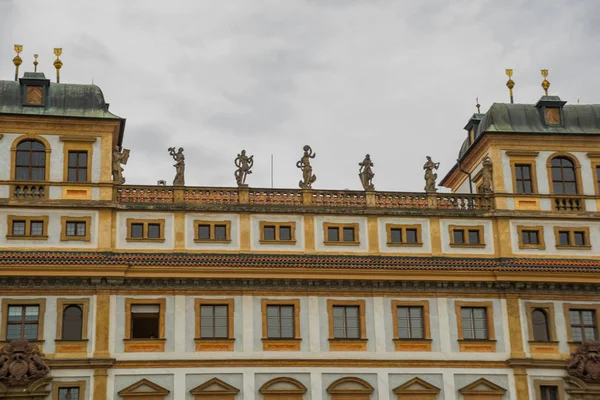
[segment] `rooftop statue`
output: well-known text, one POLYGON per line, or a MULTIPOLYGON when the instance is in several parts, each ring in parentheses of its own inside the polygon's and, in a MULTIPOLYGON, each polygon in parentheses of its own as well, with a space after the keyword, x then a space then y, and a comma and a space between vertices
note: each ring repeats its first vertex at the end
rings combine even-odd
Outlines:
POLYGON ((374 190, 374 186, 372 180, 375 174, 373 173, 372 168, 374 165, 371 159, 369 154, 366 154, 364 160, 358 164, 360 166, 359 173, 359 177, 363 186, 364 190, 374 190))
POLYGON ((185 186, 184 172, 185 174, 185 157, 183 154, 184 149, 181 146, 176 153, 174 146, 167 149, 170 155, 172 156, 176 163, 175 162, 174 166, 176 170, 176 174, 173 182, 173 186, 185 186))
POLYGON ((118 185, 121 185, 125 183, 125 179, 122 173, 124 169, 121 166, 121 164, 126 165, 130 154, 130 149, 123 149, 121 152, 119 146, 115 146, 113 151, 112 168, 113 182, 118 185))
POLYGON ((423 167, 425 171, 424 179, 426 183, 424 189, 427 193, 434 193, 437 191, 436 184, 437 174, 433 172, 434 169, 437 170, 440 164, 439 162, 436 163, 432 161, 430 156, 426 156, 427 160, 423 167))
POLYGON ((234 162, 237 169, 234 173, 237 183, 238 187, 246 187, 248 186, 245 182, 248 174, 252 173, 251 169, 254 163, 253 159, 253 155, 248 157, 245 150, 242 150, 240 154, 238 154, 234 162))
POLYGON ((312 188, 312 184, 316 181, 317 177, 312 172, 312 168, 310 164, 310 159, 314 159, 316 157, 316 153, 313 153, 311 148, 308 144, 303 147, 304 152, 303 156, 296 164, 297 168, 301 169, 303 174, 303 180, 299 181, 299 186, 303 189, 308 189, 312 188))
POLYGON ((489 194, 493 192, 492 185, 492 179, 493 165, 491 160, 489 156, 483 160, 482 179, 481 192, 489 194))

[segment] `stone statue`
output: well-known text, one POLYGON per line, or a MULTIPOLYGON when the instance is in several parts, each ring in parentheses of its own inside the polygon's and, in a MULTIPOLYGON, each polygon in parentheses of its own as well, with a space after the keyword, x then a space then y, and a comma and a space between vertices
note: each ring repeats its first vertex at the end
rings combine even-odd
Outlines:
POLYGON ((430 156, 426 156, 427 160, 423 167, 425 171, 424 177, 426 184, 424 190, 429 193, 433 193, 437 191, 436 184, 437 174, 433 172, 434 169, 437 170, 440 164, 439 162, 436 163, 432 161, 430 156))
POLYGON ((600 341, 585 341, 580 345, 579 345, 575 353, 571 354, 571 358, 567 370, 568 374, 587 382, 595 382, 600 383, 600 341))
POLYGON ((482 176, 482 180, 481 191, 483 193, 489 193, 488 194, 493 192, 492 185, 492 177, 493 167, 492 162, 489 156, 483 160, 482 176))
POLYGON ((113 155, 112 162, 112 168, 113 182, 118 185, 121 185, 125 183, 125 179, 122 174, 123 170, 120 164, 126 165, 129 157, 130 151, 129 149, 123 149, 121 153, 119 146, 115 146, 113 152, 112 157, 113 155))
POLYGON ((14 340, 0 349, 0 382, 6 383, 7 386, 25 386, 48 374, 50 370, 43 359, 43 355, 35 344, 30 344, 27 340, 14 340))
POLYGON ((245 150, 242 150, 240 154, 238 154, 234 162, 237 169, 234 173, 237 183, 238 187, 246 187, 248 186, 245 182, 247 175, 252 173, 251 169, 254 163, 253 159, 253 155, 248 157, 245 150))
POLYGON ((173 182, 173 186, 184 186, 185 184, 184 176, 185 170, 185 157, 183 154, 184 149, 181 146, 176 153, 174 146, 167 149, 170 155, 172 156, 176 163, 175 162, 174 166, 176 170, 176 174, 173 182))
POLYGON ((316 182, 317 176, 312 174, 312 168, 310 164, 310 159, 314 159, 316 157, 316 153, 313 153, 311 147, 306 144, 303 148, 304 152, 303 156, 296 164, 297 168, 301 169, 303 174, 303 180, 299 181, 299 186, 303 189, 308 189, 312 188, 312 183, 316 182))
POLYGON ((369 154, 366 154, 364 160, 358 164, 360 166, 359 173, 359 177, 363 186, 364 190, 374 190, 374 186, 372 180, 375 174, 373 173, 372 168, 374 165, 371 159, 369 154))

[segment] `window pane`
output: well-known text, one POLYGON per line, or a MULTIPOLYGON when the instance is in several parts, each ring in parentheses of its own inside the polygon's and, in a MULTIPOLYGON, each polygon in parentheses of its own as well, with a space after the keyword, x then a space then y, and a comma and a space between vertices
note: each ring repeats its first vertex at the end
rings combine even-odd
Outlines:
POLYGON ((224 225, 215 225, 215 239, 218 240, 225 240, 227 239, 226 232, 226 226, 224 225))
POLYGON ((28 324, 24 325, 23 337, 24 339, 33 340, 37 340, 38 325, 36 324, 28 324))
POLYGON ((79 222, 75 225, 77 226, 76 235, 79 236, 85 236, 86 234, 86 223, 84 222, 79 222))
POLYGON ((417 234, 417 230, 415 229, 406 229, 406 242, 409 243, 418 243, 417 234))
POLYGON ((31 221, 30 230, 30 235, 33 236, 42 236, 43 234, 43 222, 41 221, 31 221))
POLYGON ((533 193, 533 187, 531 181, 524 181, 522 184, 522 189, 519 193, 529 194, 533 193))
POLYGON ((559 231, 559 245, 563 246, 567 246, 570 245, 569 232, 567 231, 559 231))
POLYGON ((22 332, 21 331, 22 325, 18 324, 8 324, 7 327, 7 340, 12 340, 19 339, 23 338, 21 336, 22 332))
POLYGON ((227 338, 228 336, 228 331, 227 327, 215 327, 215 338, 227 338))
POLYGON ((23 167, 17 167, 16 170, 16 180, 22 181, 29 180, 30 178, 30 172, 29 168, 23 167))
POLYGON ((227 317, 228 315, 228 306, 226 305, 216 305, 218 306, 214 306, 214 310, 216 318, 217 317, 227 317))
POLYGON ((584 329, 584 339, 589 340, 595 340, 596 338, 596 333, 594 328, 592 327, 587 327, 585 328, 584 329))
POLYGON ((339 229, 336 227, 328 227, 327 232, 327 240, 331 242, 335 242, 339 241, 339 229))
POLYGON ((68 166, 70 167, 74 167, 78 166, 77 160, 78 156, 78 154, 77 152, 69 151, 68 156, 68 166))
POLYGON ((66 225, 66 235, 69 236, 75 236, 76 234, 76 223, 74 222, 67 222, 66 225))
POLYGON ((35 181, 41 181, 45 180, 45 169, 43 168, 32 168, 31 171, 31 179, 35 181))
POLYGON ((529 243, 532 244, 539 244, 539 242, 538 231, 529 231, 529 243))
POLYGON ((355 241, 355 232, 354 228, 346 227, 344 228, 343 229, 343 237, 345 242, 351 242, 355 241))
POLYGON ((83 315, 81 307, 77 305, 70 305, 63 310, 62 330, 62 340, 82 340, 82 317, 83 315))
POLYGON ((45 152, 32 152, 31 155, 31 166, 36 167, 44 167, 45 165, 45 156, 46 158, 45 152))
POLYGON ((59 388, 58 400, 79 400, 79 388, 59 388))
POLYGON ((279 229, 280 236, 280 240, 291 240, 291 228, 288 226, 281 226, 279 229))
POLYGON ((204 240, 209 240, 210 238, 210 225, 199 225, 198 228, 198 235, 199 239, 204 240))
POLYGON ((572 327, 572 335, 573 341, 577 342, 581 342, 583 339, 583 332, 582 328, 578 327, 572 327))
POLYGON ((472 244, 479 244, 480 242, 480 235, 478 230, 470 230, 468 231, 469 237, 469 243, 472 244))
POLYGON ((547 318, 546 314, 543 310, 535 309, 532 313, 532 323, 534 340, 539 341, 549 341, 549 332, 547 318))
POLYGON ((464 232, 465 231, 456 229, 456 230, 453 231, 453 239, 455 244, 464 244, 464 232))
POLYGON ((13 226, 12 224, 13 231, 13 235, 17 235, 20 236, 25 235, 25 221, 13 221, 13 226))
POLYGON ((581 313, 583 322, 585 325, 589 325, 594 324, 594 312, 592 311, 582 311, 581 313))
POLYGON ((574 232, 574 244, 578 246, 584 246, 585 244, 585 232, 574 232))
POLYGON ((69 182, 77 182, 77 169, 71 168, 69 168, 68 171, 68 176, 67 178, 69 182))
POLYGON ((143 224, 137 223, 133 223, 135 224, 131 224, 131 237, 134 238, 143 238, 143 224))
POLYGON ((391 229, 390 232, 390 239, 392 243, 401 243, 402 241, 402 233, 401 229, 391 229))
POLYGON ((577 187, 575 182, 568 182, 564 184, 564 193, 567 194, 577 194, 577 187))
POLYGON ((77 181, 80 182, 87 182, 87 168, 83 167, 84 168, 79 168, 78 173, 77 181))
POLYGON ((152 239, 160 238, 160 224, 148 224, 148 238, 154 238, 152 239))
POLYGON ((265 226, 263 230, 264 241, 265 240, 275 240, 275 227, 273 226, 265 226))

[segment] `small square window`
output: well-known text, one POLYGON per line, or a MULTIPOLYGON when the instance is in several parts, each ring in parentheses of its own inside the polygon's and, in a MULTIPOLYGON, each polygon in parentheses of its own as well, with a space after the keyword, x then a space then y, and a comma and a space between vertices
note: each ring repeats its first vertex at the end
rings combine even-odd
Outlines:
POLYGON ((159 330, 160 312, 160 305, 156 304, 133 304, 131 307, 131 338, 140 338, 153 339, 160 338, 159 330))
POLYGON ((354 228, 350 227, 344 227, 343 230, 343 240, 346 242, 351 242, 355 241, 355 232, 354 228))
POLYGON ((198 228, 198 238, 201 240, 210 240, 210 225, 199 225, 198 228))
POLYGON ((327 230, 327 240, 331 242, 335 242, 339 241, 339 229, 336 227, 329 227, 327 230))
POLYGON ((570 241, 569 232, 567 231, 560 231, 559 234, 559 244, 562 246, 566 246, 570 245, 570 241))
POLYGON ((418 241, 417 230, 415 229, 406 229, 406 243, 413 243, 411 244, 418 243, 418 241))
POLYGON ((151 223, 153 224, 148 224, 148 238, 153 239, 157 239, 161 237, 160 234, 160 224, 155 224, 151 223))
POLYGON ((585 238, 585 232, 575 231, 574 234, 574 242, 575 246, 584 246, 586 245, 585 238))
POLYGON ((275 233, 275 226, 264 226, 263 232, 264 240, 271 241, 272 241, 276 240, 275 233))
POLYGON ((25 235, 25 231, 26 223, 25 221, 13 221, 12 232, 13 235, 18 236, 23 236, 25 235))
POLYGON ((31 221, 30 230, 30 235, 33 236, 42 236, 44 231, 44 225, 43 221, 31 221))
POLYGON ((79 400, 80 398, 79 391, 79 387, 61 387, 58 391, 58 400, 79 400))
POLYGON ((144 225, 141 223, 132 223, 131 226, 131 230, 130 234, 131 238, 143 238, 143 230, 144 225))
POLYGON ((279 230, 280 236, 280 240, 285 241, 291 241, 292 238, 291 233, 291 227, 287 226, 280 226, 280 232, 279 230))
POLYGON ((453 242, 456 244, 464 244, 465 242, 464 231, 459 229, 457 229, 453 231, 453 242))
POLYGON ((390 242, 393 243, 402 243, 402 229, 401 229, 394 228, 390 229, 390 242))
POLYGON ((530 244, 535 245, 539 244, 539 235, 537 230, 523 230, 522 233, 522 243, 525 244, 530 244))
POLYGON ((86 234, 86 223, 82 221, 68 221, 66 224, 66 236, 85 236, 86 234))
POLYGON ((480 235, 478 230, 470 230, 468 231, 469 239, 469 244, 480 244, 480 235))
POLYGON ((215 225, 215 239, 218 240, 226 240, 227 238, 227 229, 226 225, 215 225))

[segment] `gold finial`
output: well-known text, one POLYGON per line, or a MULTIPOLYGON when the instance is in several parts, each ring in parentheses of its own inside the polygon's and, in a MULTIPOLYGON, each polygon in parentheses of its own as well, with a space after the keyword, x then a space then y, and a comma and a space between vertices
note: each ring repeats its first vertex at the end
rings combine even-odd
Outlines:
POLYGON ((478 97, 476 99, 476 103, 477 113, 480 113, 480 107, 481 105, 479 104, 478 97))
POLYGON ((550 82, 546 79, 548 75, 548 70, 546 69, 542 69, 541 71, 541 75, 545 78, 544 79, 541 85, 545 92, 545 96, 548 96, 548 90, 550 86, 550 82))
POLYGON ((57 83, 60 83, 60 70, 63 65, 62 61, 58 58, 62 55, 62 48, 54 48, 54 54, 55 54, 57 58, 54 62, 53 64, 56 70, 57 83))
POLYGON ((513 70, 511 69, 507 69, 505 70, 507 77, 508 75, 509 79, 506 84, 507 87, 509 88, 510 100, 511 103, 514 103, 513 92, 514 91, 512 91, 515 85, 515 83, 511 78, 513 74, 513 70))
POLYGON ((38 64, 39 64, 37 60, 39 56, 38 54, 34 54, 34 63, 33 61, 34 67, 34 72, 37 72, 37 68, 38 64))
POLYGON ((18 79, 18 73, 19 67, 22 63, 22 58, 21 60, 20 54, 23 50, 23 46, 22 45, 14 44, 14 50, 17 54, 13 59, 13 63, 15 66, 15 81, 19 80, 18 79))

